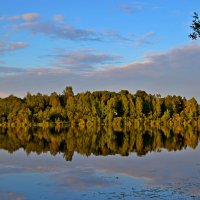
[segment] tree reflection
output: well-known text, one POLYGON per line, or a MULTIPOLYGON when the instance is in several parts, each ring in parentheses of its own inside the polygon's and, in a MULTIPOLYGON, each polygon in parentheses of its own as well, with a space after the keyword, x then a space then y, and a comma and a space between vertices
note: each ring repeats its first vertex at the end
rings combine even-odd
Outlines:
POLYGON ((158 152, 165 148, 169 151, 174 151, 181 150, 187 147, 196 148, 198 144, 200 136, 200 131, 189 125, 187 128, 180 127, 175 127, 171 129, 164 127, 153 129, 149 129, 146 127, 140 127, 128 129, 119 129, 115 130, 111 127, 107 127, 95 127, 88 129, 74 128, 74 127, 58 129, 54 128, 49 129, 35 128, 17 128, 19 129, 7 128, 0 128, 0 148, 6 150, 11 153, 21 148, 25 150, 27 154, 34 152, 38 154, 49 152, 54 156, 59 153, 62 153, 64 158, 68 161, 71 161, 75 152, 76 152, 82 155, 90 156, 92 154, 97 155, 114 155, 118 154, 124 156, 128 156, 130 152, 134 152, 139 156, 143 156, 152 151, 158 152))

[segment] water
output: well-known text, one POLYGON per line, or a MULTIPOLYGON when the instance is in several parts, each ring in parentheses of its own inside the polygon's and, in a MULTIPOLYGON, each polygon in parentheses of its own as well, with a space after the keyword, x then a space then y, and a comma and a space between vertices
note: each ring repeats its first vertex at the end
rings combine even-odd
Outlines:
POLYGON ((80 199, 84 200, 91 199, 127 199, 125 200, 138 199, 200 199, 200 161, 199 132, 195 131, 183 132, 178 133, 172 132, 170 136, 166 136, 165 132, 161 131, 144 131, 131 133, 126 131, 122 133, 111 131, 106 133, 107 129, 102 132, 72 131, 66 130, 59 132, 36 130, 32 131, 18 130, 5 130, 0 132, 0 200, 32 200, 39 199, 43 200, 47 199, 51 200, 80 199))

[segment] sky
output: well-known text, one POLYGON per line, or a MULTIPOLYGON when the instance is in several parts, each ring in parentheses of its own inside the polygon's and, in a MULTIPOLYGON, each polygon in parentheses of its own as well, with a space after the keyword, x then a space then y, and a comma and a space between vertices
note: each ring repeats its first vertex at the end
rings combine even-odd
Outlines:
POLYGON ((199 62, 200 54, 200 41, 192 41, 188 36, 191 31, 190 26, 192 22, 192 17, 194 12, 200 13, 200 0, 194 0, 141 0, 58 0, 0 0, 1 4, 0 9, 0 97, 5 97, 11 94, 22 97, 29 92, 35 94, 39 92, 49 94, 54 91, 61 93, 66 86, 72 86, 75 93, 87 91, 108 90, 117 92, 124 89, 134 93, 138 90, 144 90, 148 93, 165 95, 179 95, 188 98, 194 97, 200 102, 200 66, 199 62))

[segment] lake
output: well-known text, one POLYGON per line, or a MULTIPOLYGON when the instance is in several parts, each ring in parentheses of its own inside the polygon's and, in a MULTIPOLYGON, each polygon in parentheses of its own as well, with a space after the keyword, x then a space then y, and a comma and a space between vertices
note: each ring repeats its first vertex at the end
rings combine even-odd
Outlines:
POLYGON ((200 149, 199 144, 200 134, 199 130, 195 130, 191 127, 184 128, 176 127, 172 130, 165 128, 150 130, 143 128, 128 130, 114 130, 111 128, 95 128, 91 130, 81 130, 77 128, 65 128, 61 130, 51 129, 0 129, 0 200, 23 200, 48 199, 52 200, 79 199, 85 200, 90 199, 195 199, 200 199, 200 149))

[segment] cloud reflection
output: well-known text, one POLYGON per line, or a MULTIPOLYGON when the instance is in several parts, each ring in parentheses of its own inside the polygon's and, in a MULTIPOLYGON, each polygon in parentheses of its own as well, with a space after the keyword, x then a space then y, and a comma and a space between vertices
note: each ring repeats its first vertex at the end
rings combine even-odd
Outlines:
POLYGON ((0 199, 3 200, 25 200, 26 199, 24 195, 13 192, 5 192, 0 190, 0 199))
POLYGON ((71 188, 71 189, 80 191, 87 190, 91 188, 104 188, 115 185, 114 178, 110 177, 106 177, 105 174, 102 173, 102 174, 98 171, 95 170, 97 169, 91 168, 77 167, 77 168, 61 172, 62 173, 56 173, 56 174, 52 176, 52 178, 57 180, 58 186, 59 187, 71 188))
MULTIPOLYGON (((168 152, 164 150, 160 153, 151 153, 144 157, 138 157, 133 153, 129 157, 111 156, 104 157, 102 156, 94 157, 96 156, 85 157, 75 154, 75 157, 72 162, 65 162, 60 154, 52 158, 49 154, 44 154, 36 156, 35 154, 29 154, 28 159, 22 151, 17 153, 10 159, 8 154, 5 162, 5 156, 3 156, 1 151, 1 163, 11 163, 18 167, 23 166, 25 171, 30 172, 31 170, 38 173, 38 177, 45 174, 45 172, 51 172, 50 177, 48 174, 50 182, 54 182, 54 186, 56 186, 57 190, 71 190, 79 192, 84 192, 82 191, 93 189, 97 192, 97 189, 104 189, 109 188, 113 189, 121 184, 121 188, 126 183, 120 178, 125 176, 125 179, 129 180, 129 187, 135 189, 135 193, 139 195, 143 187, 146 192, 145 194, 153 194, 154 189, 161 194, 164 192, 169 191, 174 194, 181 195, 192 196, 190 195, 199 196, 200 194, 199 185, 200 171, 199 146, 195 151, 190 149, 178 152, 168 152), (146 184, 145 184, 139 188, 135 188, 135 181, 144 180, 146 184)), ((17 167, 16 169, 16 175, 18 172, 17 167)))

